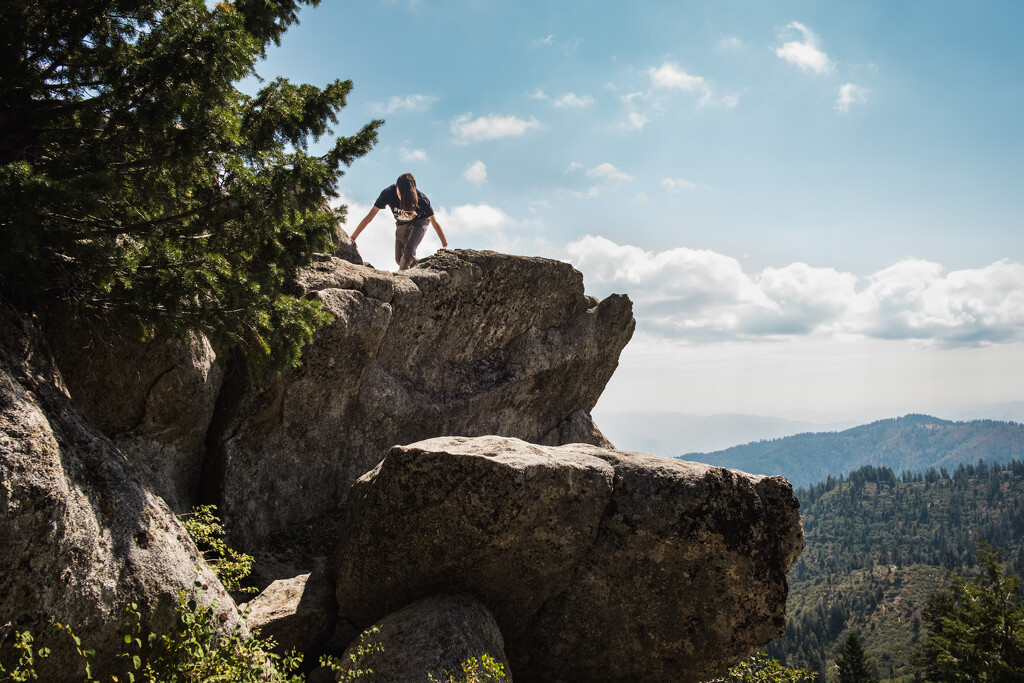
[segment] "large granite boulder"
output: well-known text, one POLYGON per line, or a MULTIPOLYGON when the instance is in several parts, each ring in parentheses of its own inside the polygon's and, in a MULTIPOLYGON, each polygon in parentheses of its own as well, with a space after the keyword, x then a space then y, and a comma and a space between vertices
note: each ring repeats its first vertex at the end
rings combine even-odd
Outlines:
POLYGON ((614 295, 600 302, 584 294, 582 275, 568 264, 550 260, 471 251, 446 251, 422 261, 416 268, 393 274, 325 256, 297 276, 296 292, 320 301, 336 320, 319 330, 300 367, 254 388, 243 368, 228 379, 212 430, 209 498, 216 500, 233 544, 254 552, 269 535, 330 516, 358 477, 377 464, 391 446, 443 435, 505 435, 545 444, 580 442, 608 445, 589 416, 635 327, 627 297, 614 295))
POLYGON ((205 437, 213 415, 224 372, 211 345, 205 337, 195 334, 184 340, 140 340, 137 333, 118 326, 104 319, 49 316, 43 327, 57 365, 75 404, 126 456, 146 483, 179 514, 190 510, 196 499, 205 455, 205 437))
POLYGON ((462 591, 472 594, 492 611, 503 633, 512 670, 521 681, 700 681, 714 676, 784 632, 787 571, 803 547, 798 505, 787 480, 581 444, 547 447, 495 436, 438 438, 391 449, 384 460, 354 484, 344 508, 342 537, 336 558, 338 603, 357 628, 364 628, 405 605, 431 595, 462 591))
POLYGON ((431 677, 438 682, 449 681, 449 675, 454 675, 456 680, 464 680, 463 665, 474 658, 478 666, 482 665, 483 655, 489 655, 505 671, 507 683, 512 683, 513 679, 504 650, 503 638, 492 614, 480 601, 464 593, 426 597, 386 616, 375 625, 377 630, 354 641, 341 660, 346 663, 356 656, 357 668, 373 670, 369 680, 379 683, 398 683, 427 682, 431 677), (366 654, 357 656, 360 645, 366 654))
MULTIPOLYGON (((179 592, 189 593, 198 581, 198 599, 208 604, 216 600, 219 618, 226 629, 239 623, 234 603, 204 562, 182 526, 161 499, 144 486, 123 454, 79 412, 69 397, 40 333, 30 319, 0 304, 0 624, 10 623, 14 629, 31 631, 37 638, 47 635, 51 620, 71 626, 86 646, 97 649, 96 669, 102 673, 124 645, 119 630, 126 621, 125 607, 136 602, 143 617, 142 628, 165 633, 176 620, 179 592)), ((55 637, 48 643, 53 651, 40 668, 41 678, 48 681, 77 681, 83 678, 83 666, 68 637, 55 637)))

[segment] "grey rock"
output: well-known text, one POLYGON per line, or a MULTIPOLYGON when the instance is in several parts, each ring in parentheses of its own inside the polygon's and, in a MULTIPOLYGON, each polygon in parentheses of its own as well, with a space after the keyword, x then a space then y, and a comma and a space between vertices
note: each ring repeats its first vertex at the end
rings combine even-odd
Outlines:
POLYGON ((338 611, 332 584, 322 572, 315 572, 275 581, 249 603, 248 626, 252 629, 259 629, 261 637, 273 637, 276 644, 275 651, 282 654, 293 649, 302 652, 310 652, 322 645, 333 633, 338 611))
POLYGON ((589 416, 635 327, 627 297, 615 294, 600 302, 584 295, 582 275, 565 262, 472 251, 444 251, 399 274, 386 273, 325 256, 296 277, 297 292, 320 301, 336 317, 332 324, 319 329, 300 366, 258 389, 248 385, 244 371, 230 379, 222 412, 211 432, 210 497, 218 501, 232 544, 254 552, 273 534, 333 515, 354 480, 378 463, 391 446, 437 436, 499 434, 547 444, 582 442, 609 445, 589 416))
MULTIPOLYGON (((167 632, 176 618, 179 592, 189 593, 198 581, 197 597, 206 604, 216 601, 222 627, 231 628, 240 623, 233 601, 203 561, 183 527, 161 499, 142 483, 125 456, 79 412, 69 397, 40 332, 31 320, 0 304, 0 549, 0 623, 44 637, 52 620, 71 626, 86 646, 97 649, 96 670, 101 674, 113 667, 113 656, 124 647, 119 629, 129 620, 124 609, 136 602, 146 631, 167 632)), ((68 638, 54 636, 48 643, 53 651, 40 668, 41 679, 51 681, 81 681, 84 669, 68 638)))
POLYGON ((437 438, 390 450, 385 460, 355 483, 345 505, 342 538, 336 555, 338 604, 357 628, 364 628, 402 605, 433 594, 464 591, 477 597, 492 611, 505 638, 507 654, 520 681, 700 681, 714 676, 784 632, 787 571, 803 547, 798 505, 786 480, 581 444, 547 447, 495 436, 437 438))
POLYGON ((473 657, 480 663, 484 654, 488 655, 501 665, 509 683, 513 680, 504 649, 504 642, 493 615, 481 602, 466 594, 451 594, 425 598, 388 615, 375 625, 380 631, 368 634, 353 644, 342 659, 346 663, 360 644, 380 646, 359 658, 357 668, 373 670, 370 680, 385 683, 427 682, 432 675, 437 681, 448 681, 448 673, 455 675, 457 680, 463 680, 462 665, 473 657))
POLYGON ((178 513, 188 512, 196 500, 205 453, 205 439, 223 379, 223 371, 209 340, 197 334, 184 341, 156 340, 144 342, 135 335, 104 320, 50 316, 44 328, 51 350, 72 398, 83 413, 95 423, 130 461, 148 485, 178 513))

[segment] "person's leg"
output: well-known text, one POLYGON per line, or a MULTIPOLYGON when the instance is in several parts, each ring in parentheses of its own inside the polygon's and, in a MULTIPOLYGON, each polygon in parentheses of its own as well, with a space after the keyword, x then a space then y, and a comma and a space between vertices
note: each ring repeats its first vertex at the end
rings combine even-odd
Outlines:
POLYGON ((402 263, 402 257, 410 226, 409 224, 396 224, 395 243, 395 260, 401 269, 403 268, 402 263))
POLYGON ((404 270, 410 268, 417 263, 415 252, 425 235, 427 227, 425 224, 409 224, 405 233, 400 248, 397 242, 397 232, 396 235, 396 252, 400 252, 398 260, 400 270, 404 270))

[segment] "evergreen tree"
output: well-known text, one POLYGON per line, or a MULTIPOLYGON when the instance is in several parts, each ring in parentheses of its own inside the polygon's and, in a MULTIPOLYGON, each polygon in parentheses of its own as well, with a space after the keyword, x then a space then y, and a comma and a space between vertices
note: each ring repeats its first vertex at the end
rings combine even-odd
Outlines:
POLYGON ((328 208, 343 167, 370 150, 381 121, 371 121, 352 137, 339 137, 321 154, 310 153, 308 143, 328 134, 352 87, 349 81, 335 81, 322 88, 278 79, 263 83, 256 95, 247 95, 234 84, 255 73, 255 64, 296 20, 301 5, 316 5, 320 0, 227 0, 209 8, 204 0, 6 0, 0 4, 0 294, 24 310, 59 307, 67 311, 119 316, 135 324, 144 336, 202 331, 219 341, 242 346, 251 360, 282 366, 293 363, 316 325, 328 319, 318 304, 281 293, 288 275, 329 245, 342 212, 328 208))
POLYGON ((838 683, 878 683, 878 680, 868 662, 858 635, 855 631, 851 630, 848 634, 836 657, 836 665, 838 669, 838 683))
POLYGON ((999 683, 1024 680, 1024 602, 1021 595, 1021 582, 1018 576, 1004 574, 1001 564, 1001 552, 992 550, 988 545, 980 545, 977 552, 981 571, 969 578, 953 575, 951 588, 933 593, 923 614, 928 625, 928 637, 915 657, 920 676, 931 681, 990 681, 999 683))

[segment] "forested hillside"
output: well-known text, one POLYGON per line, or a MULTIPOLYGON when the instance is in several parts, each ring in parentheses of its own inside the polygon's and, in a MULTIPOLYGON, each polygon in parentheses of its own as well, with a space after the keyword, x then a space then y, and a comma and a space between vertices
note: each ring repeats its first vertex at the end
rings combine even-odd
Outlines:
POLYGON ((765 440, 710 453, 691 453, 679 457, 758 474, 784 475, 796 487, 808 487, 831 476, 849 473, 863 466, 887 467, 897 472, 909 471, 922 472, 934 467, 952 470, 960 464, 974 463, 981 459, 990 462, 1005 462, 1024 456, 1024 424, 986 420, 953 422, 923 415, 912 415, 884 420, 838 432, 801 434, 772 440, 765 440))
POLYGON ((832 664, 843 635, 850 627, 860 632, 866 650, 883 679, 910 675, 909 662, 914 646, 924 634, 921 625, 921 611, 929 595, 946 581, 949 570, 961 571, 976 564, 975 549, 980 538, 1004 549, 1008 572, 1024 574, 1024 462, 1015 459, 1005 466, 982 461, 950 470, 932 468, 923 474, 897 473, 886 467, 865 466, 846 477, 829 477, 817 485, 797 490, 805 532, 805 551, 790 572, 787 635, 771 643, 767 652, 787 663, 826 672, 832 664))

